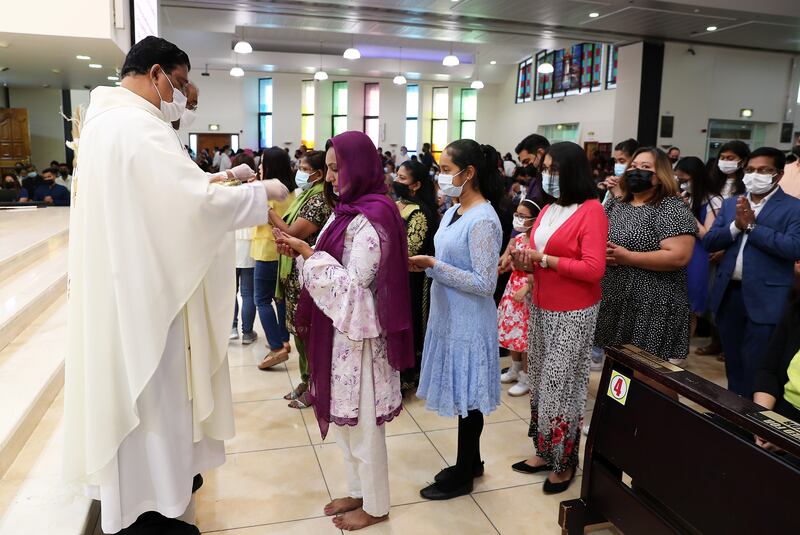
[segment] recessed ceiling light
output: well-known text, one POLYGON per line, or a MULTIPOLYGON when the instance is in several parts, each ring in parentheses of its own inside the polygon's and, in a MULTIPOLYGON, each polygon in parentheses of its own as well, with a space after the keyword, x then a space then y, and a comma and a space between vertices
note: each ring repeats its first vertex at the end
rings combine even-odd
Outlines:
POLYGON ((51 73, 52 72, 56 74, 60 74, 62 72, 58 69, 56 68, 52 68, 54 69, 51 69, 51 73))
POLYGON ((118 81, 119 79, 119 77, 117 76, 109 76, 106 78, 110 81, 118 81))
POLYGON ((89 67, 95 69, 101 69, 103 65, 99 64, 91 63, 93 64, 89 64, 89 67))
POLYGON ((716 31, 718 29, 717 26, 708 26, 706 29, 706 31, 711 32, 716 31))
POLYGON ((76 59, 80 60, 84 60, 86 61, 91 60, 91 57, 86 55, 78 55, 77 54, 76 59))
POLYGON ((121 84, 122 83, 118 81, 113 84, 116 86, 120 86, 121 84))
POLYGON ((589 13, 589 15, 590 18, 595 18, 599 17, 600 14, 597 12, 593 12, 589 13))
POLYGON ((491 60, 490 63, 492 65, 496 65, 497 63, 497 61, 495 60, 491 60))

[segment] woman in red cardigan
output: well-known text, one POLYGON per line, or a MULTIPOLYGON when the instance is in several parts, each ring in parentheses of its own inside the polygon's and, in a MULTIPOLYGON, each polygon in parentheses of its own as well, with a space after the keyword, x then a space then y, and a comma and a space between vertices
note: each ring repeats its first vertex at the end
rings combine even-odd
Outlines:
POLYGON ((590 358, 601 295, 600 283, 604 274, 608 222, 603 207, 597 200, 589 161, 582 147, 570 142, 553 144, 545 155, 542 173, 543 187, 548 194, 557 198, 556 202, 544 208, 534 223, 530 248, 515 255, 518 267, 534 272, 534 281, 529 329, 528 365, 531 388, 531 418, 529 436, 533 438, 535 456, 511 466, 515 471, 527 473, 550 471, 543 487, 545 493, 551 494, 566 491, 574 477, 578 461, 579 443, 588 387, 590 358))

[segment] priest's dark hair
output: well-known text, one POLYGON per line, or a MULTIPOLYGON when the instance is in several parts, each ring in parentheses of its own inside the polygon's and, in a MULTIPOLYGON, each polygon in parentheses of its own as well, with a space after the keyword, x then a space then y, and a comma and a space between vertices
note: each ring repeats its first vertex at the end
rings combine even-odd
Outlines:
POLYGON ((148 36, 131 47, 125 59, 120 76, 124 77, 130 74, 147 74, 152 66, 159 64, 166 74, 171 74, 174 69, 185 64, 188 70, 192 70, 188 55, 174 44, 162 38, 152 36, 148 36))

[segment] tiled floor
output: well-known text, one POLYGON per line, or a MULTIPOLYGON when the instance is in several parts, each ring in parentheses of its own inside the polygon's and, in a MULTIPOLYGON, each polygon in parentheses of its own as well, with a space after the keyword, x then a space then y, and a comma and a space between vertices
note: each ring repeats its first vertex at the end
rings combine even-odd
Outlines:
MULTIPOLYGON (((261 372, 253 365, 264 351, 263 338, 247 348, 234 341, 230 348, 231 377, 235 402, 237 436, 227 444, 227 464, 205 475, 205 486, 197 493, 197 522, 202 532, 235 535, 319 534, 340 533, 321 510, 331 497, 342 496, 346 490, 343 461, 331 435, 323 444, 311 410, 290 410, 282 398, 300 378, 296 356, 271 371, 261 372)), ((513 472, 509 465, 530 455, 533 448, 527 435, 529 412, 528 397, 512 398, 503 393, 503 405, 486 419, 481 446, 486 465, 486 475, 476 482, 474 494, 446 502, 428 502, 419 497, 419 489, 426 485, 438 470, 456 460, 456 420, 442 418, 426 410, 421 401, 409 395, 404 413, 387 426, 390 473, 391 505, 390 520, 362 531, 374 534, 439 534, 480 535, 497 533, 520 535, 560 534, 557 519, 559 501, 579 496, 580 474, 567 493, 548 497, 540 491, 545 474, 529 476, 513 472)), ((724 382, 723 366, 715 358, 691 356, 686 368, 716 382, 724 382)), ((592 373, 587 413, 590 418, 600 373, 592 373)), ((611 533, 606 528, 594 533, 611 533)))

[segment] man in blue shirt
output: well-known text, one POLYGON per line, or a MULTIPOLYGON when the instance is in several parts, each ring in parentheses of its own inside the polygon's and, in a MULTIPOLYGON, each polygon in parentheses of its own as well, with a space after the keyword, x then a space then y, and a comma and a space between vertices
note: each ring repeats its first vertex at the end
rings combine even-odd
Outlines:
POLYGON ((710 304, 718 325, 725 355, 728 389, 746 398, 752 398, 754 379, 759 363, 777 323, 781 316, 794 281, 794 263, 800 259, 800 201, 784 193, 778 184, 783 174, 785 155, 777 149, 765 147, 752 151, 744 169, 744 183, 748 194, 725 200, 711 230, 704 237, 705 248, 709 251, 724 251, 710 296, 710 304))
POLYGON ((56 177, 59 173, 57 169, 51 168, 47 168, 41 174, 43 181, 41 185, 36 188, 34 195, 34 201, 43 202, 57 206, 70 206, 70 191, 65 187, 55 183, 56 177))

